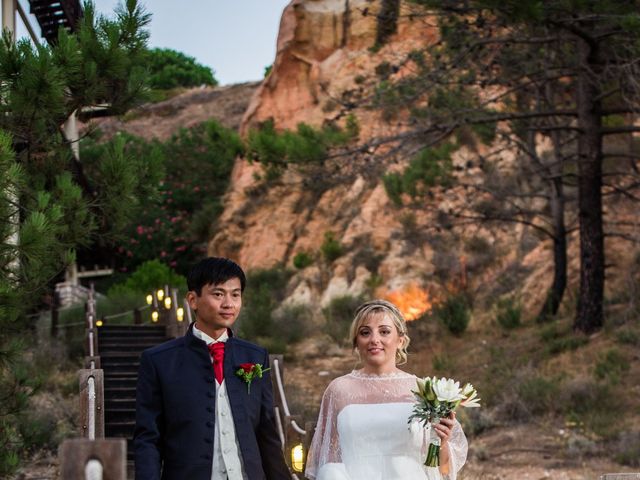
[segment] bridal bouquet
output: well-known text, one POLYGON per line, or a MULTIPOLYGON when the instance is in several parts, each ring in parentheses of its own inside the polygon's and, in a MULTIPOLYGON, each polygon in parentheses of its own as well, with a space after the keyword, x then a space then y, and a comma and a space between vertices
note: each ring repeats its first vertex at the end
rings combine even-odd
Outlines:
POLYGON ((409 418, 409 423, 416 418, 424 427, 430 429, 430 440, 425 465, 431 467, 439 467, 440 440, 432 427, 439 422, 441 418, 447 417, 460 406, 469 408, 480 407, 480 398, 477 398, 477 392, 469 382, 461 388, 459 382, 444 377, 438 380, 435 376, 417 380, 418 391, 413 391, 417 401, 409 418))

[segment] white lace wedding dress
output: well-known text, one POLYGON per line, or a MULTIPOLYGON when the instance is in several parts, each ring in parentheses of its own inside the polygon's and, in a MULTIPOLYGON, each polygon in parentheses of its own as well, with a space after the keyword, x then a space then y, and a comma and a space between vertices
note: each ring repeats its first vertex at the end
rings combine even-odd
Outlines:
MULTIPOLYGON (((408 421, 415 400, 411 391, 416 389, 416 376, 402 372, 380 376, 373 376, 354 371, 331 382, 324 394, 315 433, 309 453, 305 475, 309 478, 317 480, 438 480, 443 478, 438 468, 430 468, 423 465, 427 449, 427 431, 415 421, 409 426, 408 421)), ((449 441, 450 459, 448 478, 454 480, 458 472, 465 462, 467 453, 467 441, 460 424, 456 423, 449 441)))

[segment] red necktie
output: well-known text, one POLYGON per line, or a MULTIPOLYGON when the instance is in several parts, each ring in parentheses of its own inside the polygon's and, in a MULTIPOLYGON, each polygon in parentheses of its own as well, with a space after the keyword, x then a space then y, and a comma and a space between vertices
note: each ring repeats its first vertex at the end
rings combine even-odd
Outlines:
POLYGON ((218 383, 221 384, 224 378, 223 367, 224 356, 225 342, 217 342, 208 345, 208 349, 213 359, 213 366, 215 377, 218 383))

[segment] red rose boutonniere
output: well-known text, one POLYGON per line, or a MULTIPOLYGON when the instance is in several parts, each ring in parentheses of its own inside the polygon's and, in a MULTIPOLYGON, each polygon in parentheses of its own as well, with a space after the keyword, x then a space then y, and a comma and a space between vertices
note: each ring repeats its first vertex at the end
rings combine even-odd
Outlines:
POLYGON ((237 376, 244 380, 247 385, 247 389, 249 395, 250 393, 250 385, 254 378, 262 378, 264 372, 270 370, 270 368, 264 369, 261 364, 248 363, 240 364, 240 368, 235 372, 237 376))

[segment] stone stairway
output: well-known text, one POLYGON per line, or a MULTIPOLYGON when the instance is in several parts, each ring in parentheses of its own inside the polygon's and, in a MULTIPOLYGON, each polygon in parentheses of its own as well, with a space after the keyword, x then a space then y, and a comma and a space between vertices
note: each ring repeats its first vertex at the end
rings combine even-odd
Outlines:
POLYGON ((135 405, 137 376, 140 355, 145 349, 163 342, 167 340, 164 326, 148 325, 119 325, 105 326, 99 328, 98 341, 98 350, 104 375, 105 437, 119 437, 127 439, 127 456, 130 463, 133 458, 132 436, 134 432, 135 420, 135 405))

